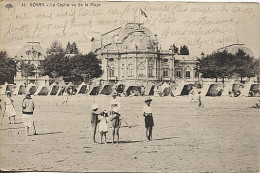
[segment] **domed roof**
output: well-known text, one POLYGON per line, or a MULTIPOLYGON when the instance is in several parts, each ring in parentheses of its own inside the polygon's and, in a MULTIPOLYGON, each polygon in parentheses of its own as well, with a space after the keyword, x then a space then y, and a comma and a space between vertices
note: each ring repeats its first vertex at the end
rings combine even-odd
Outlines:
POLYGON ((122 49, 153 49, 157 48, 158 44, 157 38, 155 36, 150 30, 143 26, 143 24, 135 23, 128 23, 119 33, 116 39, 116 43, 121 43, 122 45, 122 49))
POLYGON ((254 56, 252 51, 243 44, 234 44, 227 46, 223 48, 217 50, 226 50, 228 53, 235 54, 239 51, 237 50, 242 50, 247 54, 251 56, 254 56))
POLYGON ((45 52, 41 46, 39 42, 29 42, 25 45, 24 45, 22 49, 17 53, 15 58, 17 59, 15 60, 43 60, 45 55, 45 52))
POLYGON ((237 50, 242 50, 247 54, 251 56, 253 56, 253 52, 248 48, 244 46, 234 46, 232 47, 227 51, 233 54, 235 54, 239 51, 237 50))

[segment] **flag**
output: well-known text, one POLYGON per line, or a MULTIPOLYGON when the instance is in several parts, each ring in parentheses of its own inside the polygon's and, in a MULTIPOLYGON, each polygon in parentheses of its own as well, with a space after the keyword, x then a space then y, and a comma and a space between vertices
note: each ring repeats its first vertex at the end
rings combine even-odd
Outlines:
POLYGON ((147 16, 145 12, 141 9, 140 8, 141 14, 141 15, 145 16, 147 19, 147 16))

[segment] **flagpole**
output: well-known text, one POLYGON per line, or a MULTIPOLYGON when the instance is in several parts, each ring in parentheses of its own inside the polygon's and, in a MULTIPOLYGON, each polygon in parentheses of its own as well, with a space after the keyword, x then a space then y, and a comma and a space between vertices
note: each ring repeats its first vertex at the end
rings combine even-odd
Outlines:
POLYGON ((140 19, 141 9, 139 7, 139 25, 140 23, 140 19))
POLYGON ((134 13, 134 24, 135 22, 136 10, 134 13))

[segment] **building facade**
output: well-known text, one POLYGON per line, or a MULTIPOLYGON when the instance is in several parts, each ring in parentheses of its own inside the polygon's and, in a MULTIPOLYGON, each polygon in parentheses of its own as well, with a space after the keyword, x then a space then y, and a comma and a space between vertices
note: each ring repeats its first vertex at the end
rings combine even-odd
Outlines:
POLYGON ((161 50, 156 36, 147 28, 143 24, 137 23, 129 23, 123 28, 118 28, 101 35, 100 39, 94 41, 93 46, 93 51, 97 53, 98 58, 102 60, 102 68, 103 72, 102 79, 103 81, 112 82, 120 81, 121 82, 137 82, 141 83, 150 81, 155 82, 170 82, 185 81, 194 82, 199 80, 199 74, 195 72, 194 68, 196 64, 196 58, 192 58, 188 55, 175 55, 172 50, 161 50))
POLYGON ((38 68, 40 64, 41 61, 44 60, 45 56, 45 52, 43 48, 41 46, 39 42, 27 42, 21 49, 21 50, 17 52, 16 56, 14 58, 17 63, 17 71, 16 75, 14 79, 14 83, 23 83, 27 85, 30 84, 35 84, 45 82, 43 83, 49 84, 49 78, 47 77, 39 77, 39 72, 38 68), (23 63, 30 64, 34 66, 34 75, 32 76, 23 76, 21 70, 21 64, 23 63))

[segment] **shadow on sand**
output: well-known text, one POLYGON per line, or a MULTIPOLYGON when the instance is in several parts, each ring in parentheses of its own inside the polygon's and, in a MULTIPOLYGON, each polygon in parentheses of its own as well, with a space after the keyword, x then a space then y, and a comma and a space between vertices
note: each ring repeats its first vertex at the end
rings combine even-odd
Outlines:
POLYGON ((37 136, 42 135, 46 135, 59 134, 64 132, 51 132, 49 133, 37 133, 36 137, 37 136))
POLYGON ((11 128, 1 129, 2 130, 11 130, 20 129, 24 129, 24 127, 19 127, 15 128, 11 128))
MULTIPOLYGON (((134 143, 145 142, 143 141, 132 141, 129 140, 125 141, 119 141, 118 145, 119 144, 125 144, 130 143, 134 143)), ((112 142, 107 142, 107 144, 112 144, 112 142)), ((117 144, 116 140, 114 143, 115 144, 117 144)))
POLYGON ((170 139, 179 138, 181 137, 175 136, 173 137, 162 138, 156 139, 152 139, 157 141, 158 140, 165 140, 170 139))

